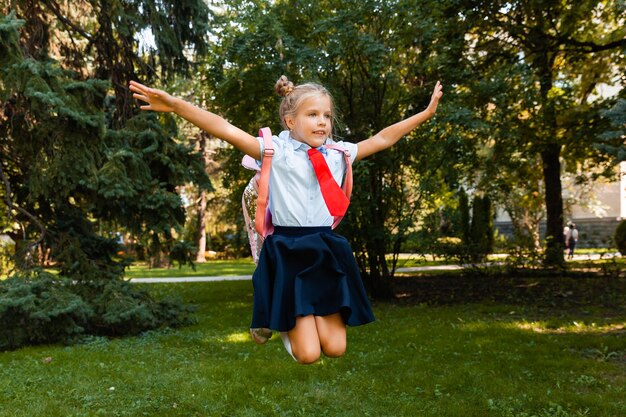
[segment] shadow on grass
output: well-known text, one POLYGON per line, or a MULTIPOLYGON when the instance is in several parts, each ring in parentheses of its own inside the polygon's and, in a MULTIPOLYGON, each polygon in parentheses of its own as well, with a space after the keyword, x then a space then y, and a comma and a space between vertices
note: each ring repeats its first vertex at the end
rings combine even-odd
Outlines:
POLYGON ((501 303, 542 308, 584 312, 590 309, 619 314, 624 313, 626 304, 626 279, 586 275, 544 276, 540 275, 524 277, 498 275, 478 276, 467 276, 459 274, 422 275, 396 278, 394 282, 396 301, 405 304, 450 305, 472 303, 501 303))

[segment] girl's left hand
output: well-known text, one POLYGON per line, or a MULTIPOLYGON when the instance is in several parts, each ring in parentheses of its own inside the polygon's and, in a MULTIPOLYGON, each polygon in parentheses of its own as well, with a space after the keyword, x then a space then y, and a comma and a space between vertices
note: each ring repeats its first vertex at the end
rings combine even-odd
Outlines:
POLYGON ((431 114, 431 118, 435 114, 438 106, 439 101, 443 94, 442 90, 442 86, 440 82, 438 80, 434 88, 431 98, 431 100, 426 110, 431 114))

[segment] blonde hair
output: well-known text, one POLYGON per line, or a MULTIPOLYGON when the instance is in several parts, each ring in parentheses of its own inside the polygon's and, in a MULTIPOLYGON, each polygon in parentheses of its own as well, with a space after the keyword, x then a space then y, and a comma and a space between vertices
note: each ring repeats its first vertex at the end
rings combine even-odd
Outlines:
POLYGON ((307 99, 320 94, 325 95, 330 99, 332 116, 333 122, 335 118, 335 114, 333 98, 326 88, 319 84, 315 83, 307 83, 295 86, 284 74, 276 81, 275 89, 278 94, 283 97, 279 109, 280 120, 283 128, 288 129, 285 119, 288 116, 295 115, 300 105, 307 99))

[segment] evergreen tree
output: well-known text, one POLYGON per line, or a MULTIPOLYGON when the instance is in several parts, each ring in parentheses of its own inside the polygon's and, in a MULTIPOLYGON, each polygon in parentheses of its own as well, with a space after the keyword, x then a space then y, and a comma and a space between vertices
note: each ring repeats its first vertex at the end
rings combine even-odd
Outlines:
POLYGON ((494 234, 493 215, 490 197, 475 195, 473 199, 472 208, 472 217, 469 232, 469 238, 467 241, 467 247, 470 255, 470 259, 474 262, 484 261, 489 253, 493 253, 494 243, 494 234))
POLYGON ((626 90, 622 89, 621 95, 616 102, 610 109, 606 110, 602 113, 604 119, 608 121, 610 127, 600 137, 596 146, 602 151, 613 156, 613 165, 626 160, 626 147, 625 143, 626 135, 626 90))
POLYGON ((207 8, 201 1, 178 2, 122 2, 102 0, 77 2, 45 2, 15 1, 0 20, 0 162, 6 220, 3 225, 18 244, 17 264, 22 274, 0 284, 0 304, 1 340, 9 340, 0 348, 15 347, 21 343, 51 342, 78 332, 105 334, 133 334, 145 329, 185 322, 186 307, 171 302, 158 302, 121 279, 125 264, 115 259, 118 243, 99 229, 100 224, 116 225, 147 241, 156 253, 170 246, 172 230, 181 229, 185 214, 177 188, 191 180, 205 187, 209 185, 201 158, 188 147, 175 142, 176 127, 172 119, 152 114, 133 115, 138 112, 126 88, 127 81, 140 73, 148 77, 155 75, 153 64, 159 64, 161 74, 182 70, 190 66, 182 51, 195 41, 200 48, 205 46, 207 8), (59 312, 25 309, 31 296, 17 297, 16 292, 44 298, 49 296, 36 288, 53 285, 54 278, 30 270, 48 254, 60 269, 60 276, 70 278, 54 288, 72 294, 84 303, 75 302, 76 320, 57 320, 59 312), (155 51, 139 55, 137 31, 150 27, 155 35, 155 51), (64 331, 63 327, 71 324, 81 331, 64 331), (195 22, 195 30, 189 30, 190 22, 195 22), (46 320, 29 320, 39 316, 46 320))

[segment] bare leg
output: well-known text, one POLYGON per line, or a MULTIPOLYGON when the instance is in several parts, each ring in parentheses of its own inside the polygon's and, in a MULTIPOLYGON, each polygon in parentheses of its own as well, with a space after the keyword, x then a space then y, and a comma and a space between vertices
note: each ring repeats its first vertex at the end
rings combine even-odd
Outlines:
POLYGON ((316 362, 319 358, 321 353, 320 340, 316 325, 315 317, 312 315, 301 317, 296 317, 296 324, 294 328, 288 332, 293 355, 299 363, 306 364, 310 364, 316 362))
POLYGON ((322 351, 326 356, 333 357, 340 357, 345 353, 347 344, 346 327, 339 313, 326 316, 315 316, 315 320, 322 351))
POLYGON ((288 333, 291 345, 293 355, 299 363, 310 364, 315 362, 319 359, 321 352, 330 357, 338 357, 344 354, 346 349, 346 328, 339 313, 326 316, 315 316, 311 315, 303 317, 296 317, 296 326, 288 333))

